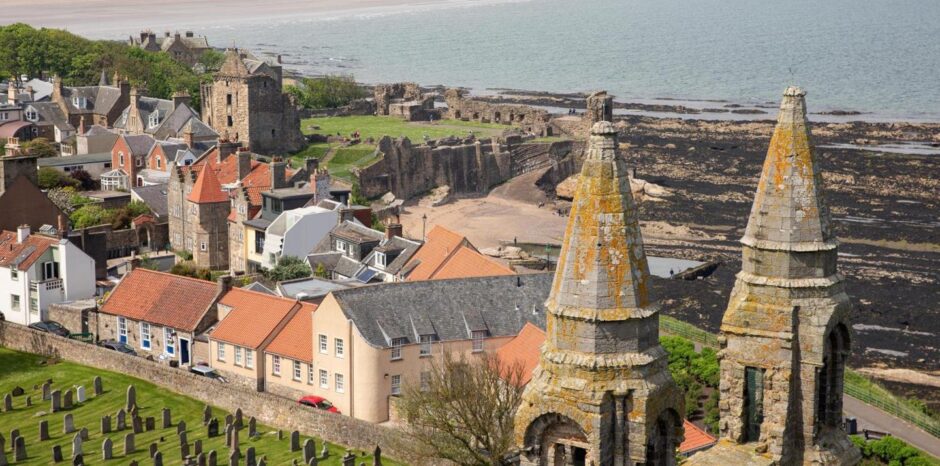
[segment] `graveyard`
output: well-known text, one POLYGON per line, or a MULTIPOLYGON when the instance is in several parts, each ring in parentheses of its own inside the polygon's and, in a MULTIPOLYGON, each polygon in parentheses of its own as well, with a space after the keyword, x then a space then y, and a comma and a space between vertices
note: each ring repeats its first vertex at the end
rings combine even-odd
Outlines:
MULTIPOLYGON (((262 425, 239 411, 230 413, 133 377, 30 354, 0 348, 0 450, 0 465, 97 464, 180 465, 255 465, 316 464, 320 465, 373 464, 373 452, 353 451, 312 438, 262 425)), ((381 464, 395 465, 399 463, 382 457, 381 464)))

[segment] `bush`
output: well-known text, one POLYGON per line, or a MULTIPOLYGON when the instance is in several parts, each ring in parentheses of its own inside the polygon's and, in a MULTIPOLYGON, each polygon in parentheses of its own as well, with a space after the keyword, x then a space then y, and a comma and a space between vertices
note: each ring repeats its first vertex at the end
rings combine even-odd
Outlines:
POLYGON ((77 188, 86 191, 95 190, 99 189, 99 182, 93 179, 91 175, 86 170, 78 169, 70 172, 69 176, 73 179, 78 182, 77 188))
POLYGON ((21 151, 25 154, 42 158, 55 157, 59 155, 58 151, 53 144, 46 139, 41 137, 36 138, 23 143, 20 146, 21 151))
POLYGON ((859 436, 851 436, 850 439, 861 451, 863 458, 871 460, 877 460, 884 464, 902 466, 930 466, 936 464, 922 452, 903 441, 893 436, 888 436, 877 440, 867 441, 863 438, 859 436))
POLYGON ((286 86, 285 91, 295 97, 300 105, 306 108, 335 108, 346 105, 353 101, 365 97, 366 93, 355 81, 353 75, 331 75, 317 78, 305 78, 297 86, 286 86))
POLYGON ((111 211, 96 204, 89 204, 81 207, 74 211, 70 216, 71 222, 74 229, 81 229, 103 224, 107 223, 111 223, 112 215, 111 211))
POLYGON ((41 167, 38 171, 38 179, 39 187, 44 190, 49 190, 54 188, 67 187, 77 187, 80 183, 80 182, 51 167, 41 167))
POLYGON ((198 267, 191 261, 187 260, 176 264, 171 268, 170 273, 183 276, 206 280, 212 280, 212 273, 207 269, 198 267))
POLYGON ((303 260, 299 258, 290 256, 285 256, 280 259, 275 267, 269 270, 263 270, 262 273, 266 278, 274 282, 278 282, 288 280, 299 278, 310 277, 312 273, 310 266, 303 260))

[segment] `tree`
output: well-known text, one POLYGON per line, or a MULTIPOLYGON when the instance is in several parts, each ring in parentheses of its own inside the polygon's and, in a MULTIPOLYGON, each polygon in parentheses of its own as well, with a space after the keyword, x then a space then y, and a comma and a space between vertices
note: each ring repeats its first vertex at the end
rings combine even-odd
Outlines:
POLYGON ((41 167, 38 171, 38 182, 40 189, 49 190, 54 188, 73 187, 77 186, 80 182, 51 167, 41 167))
POLYGON ((225 58, 224 54, 213 49, 208 49, 202 53, 196 63, 202 67, 202 71, 209 73, 214 72, 219 70, 224 62, 225 58))
POLYGON ((346 105, 357 99, 365 98, 366 94, 363 88, 357 83, 352 75, 330 75, 316 78, 305 78, 297 85, 285 87, 285 91, 294 96, 304 108, 335 108, 346 105))
POLYGON ((69 176, 78 182, 78 189, 85 191, 95 190, 99 188, 99 182, 93 179, 91 175, 86 171, 82 169, 77 169, 70 172, 69 176))
POLYGON ((178 262, 171 268, 170 273, 178 275, 206 280, 212 280, 211 273, 207 268, 199 268, 192 261, 186 260, 187 261, 178 262))
POLYGON ((111 222, 112 212, 96 204, 89 204, 81 207, 70 214, 70 219, 74 229, 81 229, 102 224, 111 222))
POLYGON ((42 158, 51 157, 55 157, 59 155, 55 147, 46 139, 41 137, 38 137, 23 143, 20 147, 24 154, 32 156, 36 156, 42 158))
POLYGON ((318 263, 314 273, 315 276, 321 278, 328 278, 326 269, 323 263, 318 263))
POLYGON ((448 460, 460 465, 509 465, 507 457, 514 447, 514 416, 522 396, 523 367, 517 364, 508 366, 489 353, 467 357, 444 353, 441 359, 433 361, 422 383, 405 385, 403 395, 398 399, 397 408, 406 423, 403 430, 408 440, 403 446, 420 458, 448 460))
POLYGON ((304 260, 291 256, 285 256, 280 259, 275 267, 269 270, 264 271, 264 276, 273 282, 277 282, 306 277, 310 277, 312 272, 310 267, 304 260))

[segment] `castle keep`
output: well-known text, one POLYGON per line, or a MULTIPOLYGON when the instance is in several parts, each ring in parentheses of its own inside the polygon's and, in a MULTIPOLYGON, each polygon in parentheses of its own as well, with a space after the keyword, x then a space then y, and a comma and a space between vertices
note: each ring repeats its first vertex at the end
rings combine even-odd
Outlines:
POLYGON ((667 371, 667 355, 658 340, 658 307, 650 297, 648 267, 625 163, 617 151, 616 128, 608 121, 594 124, 550 294, 547 303, 546 341, 539 364, 525 390, 516 418, 516 443, 522 448, 521 465, 675 465, 675 450, 682 436, 683 396, 667 371))

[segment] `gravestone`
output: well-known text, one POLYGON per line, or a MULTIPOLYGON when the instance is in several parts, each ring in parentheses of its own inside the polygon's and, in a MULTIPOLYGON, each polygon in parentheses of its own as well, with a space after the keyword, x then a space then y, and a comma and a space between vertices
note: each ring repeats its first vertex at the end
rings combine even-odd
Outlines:
POLYGON ((147 417, 145 420, 145 430, 147 431, 151 431, 155 429, 155 418, 153 417, 147 417))
POLYGON ((132 453, 135 451, 134 434, 132 433, 127 433, 124 437, 124 456, 132 453))
POLYGON ((72 413, 66 413, 63 418, 63 434, 67 434, 71 433, 75 431, 73 417, 72 413))
POLYGON ((61 410, 61 391, 57 390, 52 391, 50 396, 51 398, 51 412, 56 412, 61 410))
POLYGON ((279 440, 283 440, 283 430, 279 429, 277 431, 277 439, 279 440))
POLYGON ((257 466, 266 466, 266 464, 265 457, 263 457, 258 460, 257 466))
POLYGON ((300 450, 299 432, 295 430, 291 432, 290 437, 290 446, 291 452, 295 452, 300 450))
POLYGON ((68 390, 63 393, 62 398, 62 408, 66 410, 73 408, 73 392, 70 390, 68 390))
POLYGON ((162 421, 162 428, 164 429, 171 428, 172 424, 171 412, 169 408, 164 407, 161 411, 162 421))
POLYGON ((82 455, 83 452, 82 447, 83 440, 80 434, 76 434, 72 440, 72 457, 82 455))
POLYGON ((76 387, 75 392, 76 393, 75 398, 77 402, 82 403, 86 401, 86 391, 84 386, 80 386, 76 387))
POLYGON ((163 462, 162 453, 158 451, 153 457, 153 466, 163 466, 163 462))
POLYGON ((178 424, 177 427, 177 434, 184 432, 187 430, 186 422, 181 420, 178 424))
POLYGON ((241 429, 243 426, 243 413, 241 409, 242 408, 237 408, 235 414, 235 421, 234 421, 237 429, 241 429))
POLYGON ((113 458, 113 441, 109 438, 105 438, 102 443, 102 460, 109 460, 113 458))
POLYGON ((217 454, 215 450, 210 450, 207 456, 207 466, 217 466, 217 454))
POLYGON ((219 424, 218 419, 214 418, 210 420, 207 426, 207 437, 211 438, 219 435, 219 424))
POLYGON ((72 465, 75 466, 84 466, 84 462, 82 453, 78 455, 73 455, 72 465))
POLYGON ((254 437, 257 433, 257 423, 256 418, 252 416, 249 419, 248 425, 249 437, 254 437))
POLYGON ((238 449, 240 445, 239 438, 239 430, 233 427, 231 442, 230 448, 234 449, 238 449))
POLYGON ((329 450, 326 443, 324 442, 322 446, 320 457, 320 459, 325 459, 329 457, 329 450))
POLYGON ((207 405, 205 405, 203 412, 203 416, 202 421, 204 426, 207 425, 212 418, 212 410, 211 406, 207 405))
POLYGON ((82 428, 79 432, 79 434, 83 441, 87 441, 89 438, 89 432, 87 428, 82 428))
POLYGON ((246 451, 246 466, 257 466, 256 459, 256 453, 254 447, 249 447, 246 451))
POLYGON ((156 442, 152 442, 149 446, 149 452, 148 457, 153 458, 158 451, 159 448, 157 443, 156 442))
POLYGON ((129 385, 126 392, 126 409, 129 411, 136 407, 136 390, 134 385, 129 385))
POLYGON ((13 410, 13 399, 12 395, 8 393, 4 397, 3 406, 3 410, 4 412, 8 412, 13 410))
POLYGON ((44 382, 42 385, 42 397, 43 401, 47 401, 51 399, 51 384, 48 382, 44 382))
POLYGON ((126 429, 126 414, 123 408, 118 411, 117 416, 117 423, 116 430, 120 431, 126 429))
POLYGON ((42 420, 39 424, 39 441, 45 441, 50 439, 49 432, 49 426, 47 420, 42 420))
POLYGON ((61 447, 60 445, 54 445, 52 449, 53 462, 56 463, 63 461, 63 457, 61 447))
POLYGON ((311 457, 309 461, 305 464, 308 466, 317 466, 318 464, 318 460, 316 456, 312 457, 311 457))
POLYGON ((0 466, 6 466, 9 464, 5 452, 5 440, 2 435, 1 433, 0 435, 0 466))
POLYGON ((197 438, 194 442, 193 447, 193 454, 197 456, 198 456, 203 453, 202 452, 202 440, 197 438))
POLYGON ((100 376, 96 376, 93 381, 94 391, 95 396, 99 396, 103 393, 103 389, 102 380, 100 376))
POLYGON ((311 439, 306 439, 303 444, 303 448, 302 459, 305 464, 309 463, 310 458, 316 457, 315 456, 316 451, 315 446, 315 442, 311 439))
POLYGON ((376 445, 376 446, 373 452, 373 466, 381 466, 381 449, 379 445, 376 445))
POLYGON ((233 433, 234 431, 234 426, 230 425, 228 425, 225 432, 226 438, 226 445, 227 447, 231 447, 233 433))
POLYGON ((26 448, 25 438, 20 436, 15 438, 15 442, 13 445, 14 460, 18 462, 26 460, 28 456, 26 448))
POLYGON ((355 455, 350 452, 351 451, 346 451, 346 452, 342 458, 342 466, 355 466, 355 459, 356 459, 355 455))
POLYGON ((111 431, 111 419, 110 415, 106 415, 101 417, 100 424, 100 430, 101 434, 109 434, 111 431))
POLYGON ((25 399, 26 408, 27 407, 31 407, 32 405, 32 403, 31 396, 27 396, 25 399))
POLYGON ((197 466, 207 466, 206 460, 206 456, 204 453, 200 453, 196 455, 196 458, 197 466))
POLYGON ((12 429, 10 433, 10 439, 11 449, 15 446, 16 440, 20 435, 19 429, 12 429))
POLYGON ((132 419, 132 423, 133 431, 135 434, 139 434, 143 432, 143 422, 140 416, 138 415, 134 415, 132 419))
POLYGON ((234 418, 231 414, 227 414, 225 417, 225 422, 226 426, 231 425, 233 424, 234 418))
POLYGON ((231 449, 229 456, 229 466, 239 466, 240 457, 240 453, 238 449, 231 449))
POLYGON ((184 434, 185 435, 180 438, 180 441, 181 459, 185 459, 190 453, 190 447, 188 443, 187 441, 186 443, 185 432, 184 434))
POLYGON ((15 386, 11 393, 13 395, 12 396, 16 397, 21 396, 25 394, 25 390, 21 387, 19 386, 15 386))

